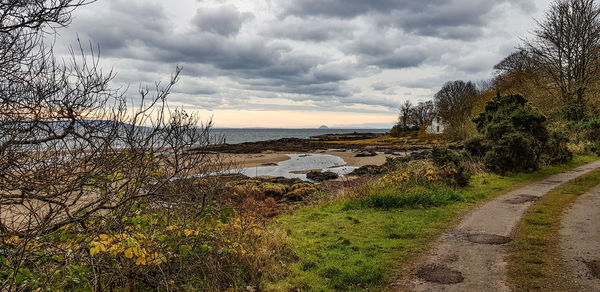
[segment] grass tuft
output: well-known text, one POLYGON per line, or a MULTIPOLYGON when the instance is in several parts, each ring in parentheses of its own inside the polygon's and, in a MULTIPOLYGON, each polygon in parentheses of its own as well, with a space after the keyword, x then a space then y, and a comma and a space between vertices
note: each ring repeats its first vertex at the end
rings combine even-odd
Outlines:
POLYGON ((374 208, 387 210, 405 208, 426 208, 443 206, 462 201, 464 199, 460 193, 451 189, 437 186, 423 187, 417 187, 409 189, 400 188, 393 185, 383 186, 382 190, 380 190, 359 202, 363 208, 374 208))

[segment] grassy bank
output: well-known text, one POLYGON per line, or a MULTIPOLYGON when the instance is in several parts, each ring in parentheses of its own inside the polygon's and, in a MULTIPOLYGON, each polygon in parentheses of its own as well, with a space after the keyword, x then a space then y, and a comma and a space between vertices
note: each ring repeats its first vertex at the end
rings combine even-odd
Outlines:
POLYGON ((452 224, 460 213, 471 208, 483 200, 505 192, 522 185, 575 167, 598 158, 591 156, 578 156, 572 162, 563 165, 543 168, 539 172, 504 176, 487 174, 474 176, 471 180, 470 186, 456 190, 428 188, 420 191, 428 197, 416 202, 411 197, 411 190, 390 184, 381 183, 359 189, 364 194, 359 198, 339 200, 299 210, 292 214, 281 218, 276 223, 277 227, 286 230, 294 250, 299 258, 291 267, 292 273, 287 279, 270 285, 272 290, 286 290, 295 288, 324 291, 343 290, 379 290, 387 284, 394 271, 402 270, 411 259, 427 248, 433 238, 452 224))
POLYGON ((567 291, 570 287, 564 285, 569 285, 560 267, 559 246, 559 231, 561 227, 561 213, 576 200, 578 196, 583 194, 600 183, 600 170, 583 176, 550 192, 528 210, 517 227, 514 240, 510 245, 509 268, 509 281, 513 288, 519 291, 567 291))

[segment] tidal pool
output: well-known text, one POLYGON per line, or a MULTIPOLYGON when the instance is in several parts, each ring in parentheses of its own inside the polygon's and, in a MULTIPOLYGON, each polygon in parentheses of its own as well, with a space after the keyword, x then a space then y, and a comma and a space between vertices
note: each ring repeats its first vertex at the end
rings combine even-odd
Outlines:
POLYGON ((285 154, 291 158, 276 165, 246 168, 235 170, 232 172, 238 172, 250 177, 261 176, 281 177, 290 178, 299 178, 303 180, 308 181, 305 171, 314 170, 328 171, 333 172, 341 176, 343 176, 358 168, 359 167, 347 166, 345 161, 341 158, 337 156, 325 154, 285 154))

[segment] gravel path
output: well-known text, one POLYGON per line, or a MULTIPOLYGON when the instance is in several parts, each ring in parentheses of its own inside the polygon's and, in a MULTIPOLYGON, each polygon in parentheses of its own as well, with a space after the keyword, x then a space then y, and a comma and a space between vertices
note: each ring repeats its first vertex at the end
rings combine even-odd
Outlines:
POLYGON ((569 278, 574 291, 600 291, 600 224, 597 223, 600 218, 600 186, 597 186, 577 199, 571 208, 564 213, 562 220, 562 226, 559 233, 561 237, 560 245, 564 262, 570 276, 569 278))
POLYGON ((510 291, 506 282, 507 274, 505 257, 507 253, 505 244, 511 241, 510 236, 512 231, 532 202, 539 199, 555 187, 594 170, 600 167, 600 161, 596 161, 566 172, 551 176, 541 181, 520 188, 498 197, 467 214, 459 225, 449 232, 440 237, 431 252, 416 265, 413 275, 407 279, 401 279, 392 285, 392 290, 405 291, 409 290, 418 291, 510 291))

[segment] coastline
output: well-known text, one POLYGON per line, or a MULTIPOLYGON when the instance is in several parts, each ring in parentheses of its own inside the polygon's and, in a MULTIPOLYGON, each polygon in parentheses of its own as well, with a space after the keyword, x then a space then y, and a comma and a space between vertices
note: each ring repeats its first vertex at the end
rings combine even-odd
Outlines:
POLYGON ((346 166, 359 167, 367 165, 381 165, 385 162, 387 157, 395 157, 391 154, 377 153, 373 156, 357 157, 357 152, 333 150, 322 150, 303 152, 276 152, 268 150, 261 153, 254 153, 242 154, 238 153, 234 154, 226 153, 221 153, 223 159, 229 162, 229 169, 247 168, 269 166, 274 166, 281 162, 289 160, 291 158, 286 154, 321 154, 337 156, 345 161, 346 166))

